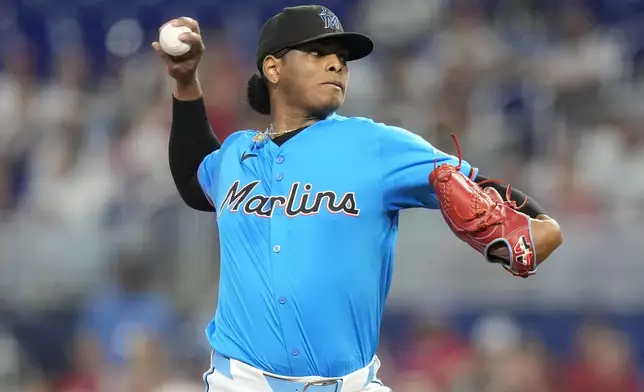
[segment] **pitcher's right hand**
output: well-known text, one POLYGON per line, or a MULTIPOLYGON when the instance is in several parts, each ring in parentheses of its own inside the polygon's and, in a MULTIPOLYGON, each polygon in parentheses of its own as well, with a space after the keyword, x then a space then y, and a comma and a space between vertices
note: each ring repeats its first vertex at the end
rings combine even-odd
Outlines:
POLYGON ((169 75, 176 80, 179 85, 188 85, 197 80, 197 69, 205 49, 198 22, 192 18, 186 17, 181 17, 169 21, 160 27, 159 30, 168 23, 171 23, 175 26, 186 26, 190 28, 192 32, 182 34, 180 37, 181 41, 191 45, 191 49, 186 54, 176 57, 171 56, 164 52, 158 41, 152 42, 152 47, 166 64, 169 75))

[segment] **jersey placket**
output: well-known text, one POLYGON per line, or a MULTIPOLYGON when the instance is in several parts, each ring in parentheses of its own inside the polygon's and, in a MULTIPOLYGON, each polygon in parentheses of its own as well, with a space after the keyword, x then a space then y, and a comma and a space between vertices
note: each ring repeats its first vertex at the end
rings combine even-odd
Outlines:
MULTIPOLYGON (((274 292, 280 326, 287 356, 291 365, 292 370, 298 368, 303 360, 300 351, 304 342, 297 338, 300 334, 297 322, 297 316, 293 303, 292 293, 289 282, 294 278, 289 273, 290 263, 294 262, 292 251, 289 247, 288 235, 294 218, 286 216, 285 212, 286 202, 275 206, 270 222, 270 237, 271 266, 274 292)), ((289 170, 289 162, 283 154, 284 149, 273 145, 271 150, 272 162, 271 196, 282 196, 286 199, 289 194, 290 186, 293 182, 289 170)))

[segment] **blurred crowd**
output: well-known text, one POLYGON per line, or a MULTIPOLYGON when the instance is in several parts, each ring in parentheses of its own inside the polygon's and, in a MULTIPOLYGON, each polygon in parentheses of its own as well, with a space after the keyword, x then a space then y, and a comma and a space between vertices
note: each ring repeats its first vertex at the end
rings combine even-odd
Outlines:
POLYGON ((385 367, 382 377, 395 392, 539 392, 642 391, 643 385, 633 361, 633 354, 628 337, 601 321, 589 319, 580 324, 573 343, 573 355, 569 358, 557 358, 540 340, 521 329, 509 318, 504 316, 481 317, 473 326, 469 335, 463 336, 456 333, 442 322, 413 321, 405 344, 399 345, 397 349, 385 353, 384 360, 395 366, 385 367))
MULTIPOLYGON (((253 70, 254 40, 263 20, 293 1, 186 1, 18 0, 0 4, 0 353, 0 391, 53 392, 108 391, 165 392, 203 390, 201 375, 209 366, 203 328, 214 312, 217 295, 217 231, 212 218, 188 210, 177 198, 167 163, 167 146, 171 117, 171 82, 149 44, 155 39, 156 28, 172 16, 189 15, 201 20, 207 52, 199 70, 213 130, 221 140, 237 129, 265 129, 268 120, 252 112, 244 100, 245 84, 253 70)), ((638 240, 644 208, 644 176, 638 175, 644 164, 644 66, 644 2, 636 0, 552 1, 524 0, 400 0, 320 1, 339 14, 346 29, 358 29, 372 36, 378 46, 371 57, 351 64, 350 90, 341 114, 362 116, 410 129, 447 152, 455 152, 449 133, 458 134, 466 158, 488 176, 503 179, 536 198, 554 217, 570 224, 581 237, 566 232, 569 267, 549 281, 560 289, 523 297, 536 298, 560 291, 588 297, 602 286, 620 304, 628 293, 634 307, 642 310, 638 240), (606 263, 586 280, 590 288, 571 281, 582 271, 576 266, 606 263), (622 238, 622 245, 601 246, 600 238, 614 244, 612 236, 622 238), (623 265, 623 278, 610 266, 623 265)), ((466 327, 456 328, 448 315, 437 316, 413 307, 425 299, 408 293, 397 296, 381 340, 382 378, 397 392, 642 392, 642 321, 629 321, 630 334, 610 325, 612 318, 582 320, 556 332, 567 338, 545 342, 530 334, 527 325, 504 317, 487 317, 485 310, 466 327), (409 311, 395 314, 403 303, 409 311)), ((460 254, 442 253, 430 275, 403 273, 401 279, 419 279, 419 292, 428 291, 460 254)), ((476 271, 451 286, 455 296, 482 297, 471 285, 491 286, 476 271)), ((398 259, 418 258, 418 248, 407 247, 398 259)), ((536 321, 536 329, 548 322, 536 321)))

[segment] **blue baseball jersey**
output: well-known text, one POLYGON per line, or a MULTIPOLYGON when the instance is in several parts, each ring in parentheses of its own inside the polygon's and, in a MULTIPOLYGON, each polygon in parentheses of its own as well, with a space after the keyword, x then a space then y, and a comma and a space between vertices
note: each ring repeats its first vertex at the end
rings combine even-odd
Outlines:
MULTIPOLYGON (((367 365, 376 354, 383 311, 392 280, 399 211, 408 208, 439 208, 427 177, 437 164, 458 164, 458 158, 440 151, 414 133, 366 119, 333 114, 297 134, 279 146, 268 138, 257 140, 258 131, 241 131, 231 134, 219 149, 205 158, 198 169, 198 179, 204 192, 215 207, 219 230, 221 263, 218 306, 214 319, 205 330, 213 349, 223 354, 269 372, 287 376, 343 376, 367 365)), ((463 161, 460 171, 475 178, 476 170, 463 161)))

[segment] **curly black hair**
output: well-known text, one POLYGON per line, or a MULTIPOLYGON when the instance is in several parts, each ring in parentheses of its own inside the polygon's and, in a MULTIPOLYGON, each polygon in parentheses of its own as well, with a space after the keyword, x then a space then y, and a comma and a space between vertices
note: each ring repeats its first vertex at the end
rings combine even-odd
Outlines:
POLYGON ((271 115, 271 108, 268 88, 263 77, 256 73, 249 78, 247 85, 247 99, 251 108, 262 115, 271 115))

